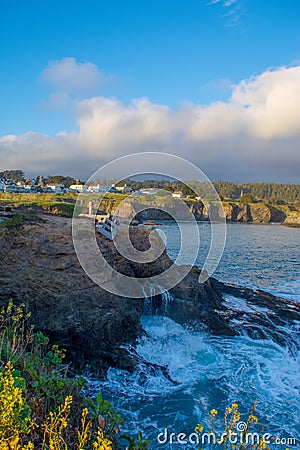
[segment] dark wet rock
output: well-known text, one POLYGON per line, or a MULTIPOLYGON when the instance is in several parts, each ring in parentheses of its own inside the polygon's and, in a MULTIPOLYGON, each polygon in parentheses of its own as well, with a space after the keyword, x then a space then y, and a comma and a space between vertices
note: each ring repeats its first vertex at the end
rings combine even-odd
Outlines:
POLYGON ((256 339, 262 339, 269 338, 281 345, 287 346, 291 351, 295 348, 300 349, 300 330, 299 326, 300 320, 300 303, 275 296, 269 293, 258 289, 254 290, 248 288, 220 282, 212 277, 211 282, 214 289, 221 293, 227 300, 223 305, 226 309, 225 314, 226 320, 233 324, 239 334, 246 334, 256 339), (245 300, 241 305, 236 305, 234 299, 245 300))
POLYGON ((288 347, 292 351, 300 348, 300 331, 299 327, 300 319, 300 305, 296 302, 275 296, 262 290, 254 290, 239 286, 220 282, 213 278, 208 279, 205 283, 199 285, 199 278, 201 271, 194 266, 190 273, 176 286, 170 292, 172 298, 167 299, 165 294, 153 297, 151 304, 153 313, 165 315, 179 323, 197 330, 203 329, 213 334, 226 336, 247 335, 254 339, 271 339, 280 345, 288 347))

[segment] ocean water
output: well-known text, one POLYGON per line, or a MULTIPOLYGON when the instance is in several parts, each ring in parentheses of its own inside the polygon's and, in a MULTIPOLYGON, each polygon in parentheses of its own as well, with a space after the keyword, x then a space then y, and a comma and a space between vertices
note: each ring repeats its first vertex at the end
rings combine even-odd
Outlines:
MULTIPOLYGON (((90 386, 92 392, 100 389, 106 399, 110 400, 126 419, 127 431, 134 432, 139 429, 143 431, 144 436, 152 440, 151 449, 176 448, 197 448, 197 445, 176 443, 176 436, 170 445, 169 434, 183 432, 189 436, 197 423, 202 423, 207 432, 210 426, 210 411, 213 407, 219 411, 216 421, 216 429, 222 431, 222 416, 227 406, 234 402, 238 403, 242 414, 241 420, 245 419, 253 403, 257 401, 257 415, 265 430, 282 439, 293 438, 297 440, 296 446, 281 444, 271 446, 271 448, 300 448, 300 353, 291 355, 289 351, 269 340, 253 340, 245 336, 233 337, 218 337, 186 329, 165 316, 144 316, 141 320, 146 333, 135 349, 146 363, 141 363, 133 374, 111 368, 105 382, 91 381, 90 386), (167 429, 167 444, 159 443, 156 436, 167 429), (170 377, 166 377, 160 366, 167 366, 170 377)), ((261 225, 229 224, 227 228, 227 241, 224 254, 214 275, 221 280, 264 289, 280 296, 300 301, 300 264, 299 260, 300 230, 276 225, 261 225)), ((179 231, 175 224, 165 224, 160 228, 165 235, 169 256, 175 260, 178 253, 179 231)), ((210 225, 199 223, 201 247, 196 263, 201 266, 209 249, 210 225)), ((186 251, 186 262, 189 263, 189 247, 186 251)))
MULTIPOLYGON (((227 224, 227 238, 222 258, 213 276, 220 280, 266 290, 274 294, 295 300, 300 300, 300 234, 299 229, 291 228, 277 224, 259 225, 234 223, 236 224, 227 224)), ((179 251, 180 231, 176 224, 166 222, 159 228, 166 236, 168 255, 175 261, 179 251)), ((201 268, 207 256, 211 240, 211 229, 208 223, 199 223, 200 247, 199 255, 195 263, 201 268)), ((189 247, 187 246, 182 259, 182 263, 190 263, 189 247)), ((189 235, 189 228, 192 224, 186 223, 183 226, 183 232, 189 235)), ((195 245, 191 241, 190 246, 195 245)))

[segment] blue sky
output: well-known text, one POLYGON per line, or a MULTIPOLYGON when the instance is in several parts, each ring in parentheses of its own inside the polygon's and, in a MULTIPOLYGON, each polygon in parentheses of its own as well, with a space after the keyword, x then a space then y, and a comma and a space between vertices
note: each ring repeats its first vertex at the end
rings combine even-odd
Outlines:
POLYGON ((271 179, 275 181, 297 181, 298 156, 300 124, 288 123, 281 133, 271 133, 269 122, 275 122, 269 113, 265 118, 267 131, 253 132, 253 124, 238 125, 235 132, 220 129, 220 117, 213 106, 218 102, 232 109, 231 99, 243 82, 247 83, 247 93, 251 91, 250 107, 255 106, 260 83, 264 83, 266 95, 261 93, 266 105, 270 103, 269 86, 276 92, 275 80, 279 87, 287 82, 285 93, 294 98, 299 85, 298 71, 290 72, 300 66, 300 2, 296 0, 191 0, 183 2, 178 0, 86 1, 31 1, 1 0, 0 53, 1 60, 0 83, 0 166, 23 164, 27 172, 66 172, 67 168, 75 175, 87 176, 91 167, 108 160, 108 155, 121 156, 131 151, 166 150, 187 157, 197 163, 202 162, 210 177, 237 179, 236 170, 244 180, 271 179), (127 139, 122 129, 123 143, 109 139, 109 131, 117 133, 121 118, 129 116, 126 128, 132 127, 131 134, 137 129, 136 124, 143 122, 142 137, 140 125, 135 143, 127 139), (162 118, 154 104, 169 111, 163 115, 170 133, 163 138, 151 128, 162 118), (209 118, 216 121, 217 135, 204 136, 199 131, 209 118), (282 165, 281 148, 291 148, 286 155, 291 164, 282 165), (227 172, 222 174, 215 159, 228 163, 227 172), (272 156, 272 151, 276 152, 270 173, 264 165, 272 156), (182 114, 186 119, 187 109, 190 115, 183 128, 181 120, 182 114), (175 136, 185 136, 179 149, 175 136), (136 105, 136 99, 146 99, 149 103, 136 105), (76 146, 76 162, 70 152, 76 146), (236 165, 229 174, 229 164, 234 161, 236 165), (258 150, 249 158, 253 144, 258 150), (60 158, 55 158, 56 148, 60 148, 60 158), (238 148, 246 138, 245 148, 238 148), (218 153, 215 148, 223 147, 223 151, 218 153), (244 167, 250 163, 249 174, 244 167), (190 133, 197 135, 191 142, 190 133), (85 154, 84 165, 80 158, 85 154), (195 114, 198 122, 193 125, 195 114), (257 84, 249 85, 252 79, 257 84), (206 157, 211 152, 211 161, 206 157), (207 114, 202 117, 205 107, 207 114), (260 157, 265 150, 265 158, 260 157))

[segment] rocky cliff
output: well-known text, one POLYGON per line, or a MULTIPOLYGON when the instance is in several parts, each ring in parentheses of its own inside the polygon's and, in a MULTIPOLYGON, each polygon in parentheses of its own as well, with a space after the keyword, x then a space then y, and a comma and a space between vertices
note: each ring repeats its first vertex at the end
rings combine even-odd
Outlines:
POLYGON ((282 223, 289 220, 289 217, 293 214, 298 217, 300 223, 300 213, 296 211, 294 214, 290 207, 286 206, 277 206, 261 203, 256 203, 246 204, 238 202, 224 202, 223 205, 224 210, 226 219, 229 222, 243 222, 264 223, 268 223, 273 222, 282 223))
MULTIPOLYGON (((227 222, 256 223, 273 223, 300 224, 300 211, 293 206, 289 205, 273 205, 261 203, 223 202, 223 208, 227 222)), ((131 201, 126 201, 121 203, 110 200, 104 199, 100 207, 108 212, 112 212, 123 217, 133 218, 134 217, 141 221, 149 221, 170 220, 171 218, 169 214, 164 211, 169 209, 172 214, 172 202, 169 197, 165 197, 147 200, 144 196, 137 200, 136 198, 131 201), (141 206, 148 208, 139 213, 141 206)), ((187 204, 190 211, 194 216, 197 221, 203 221, 208 220, 209 214, 209 210, 214 206, 211 206, 207 210, 202 203, 191 200, 186 200, 187 204)))
MULTIPOLYGON (((75 369, 82 369, 87 366, 98 375, 104 375, 110 365, 132 371, 136 362, 135 357, 124 346, 134 343, 143 332, 139 319, 144 310, 144 298, 127 298, 111 294, 92 282, 81 267, 77 259, 72 243, 71 220, 51 216, 46 218, 46 222, 29 224, 12 229, 0 228, 0 305, 4 305, 11 298, 17 303, 23 302, 32 313, 32 321, 37 329, 49 335, 52 341, 67 349, 68 358, 75 369)), ((193 267, 188 276, 170 291, 167 304, 165 294, 158 294, 150 299, 152 312, 169 315, 175 321, 219 335, 234 335, 246 332, 253 337, 270 337, 285 346, 297 341, 293 336, 296 332, 295 321, 300 321, 299 303, 278 299, 267 293, 255 292, 234 286, 229 286, 211 279, 203 284, 199 284, 200 269, 193 267), (228 296, 243 299, 246 306, 237 307, 234 301, 228 301, 228 296), (283 325, 290 329, 290 334, 284 331, 283 325)), ((129 261, 118 253, 112 242, 99 235, 97 239, 105 258, 119 271, 133 277, 147 277, 165 270, 173 264, 165 251, 155 262, 147 264, 140 264, 129 261)), ((135 227, 132 233, 133 246, 142 251, 149 248, 149 230, 135 227)))

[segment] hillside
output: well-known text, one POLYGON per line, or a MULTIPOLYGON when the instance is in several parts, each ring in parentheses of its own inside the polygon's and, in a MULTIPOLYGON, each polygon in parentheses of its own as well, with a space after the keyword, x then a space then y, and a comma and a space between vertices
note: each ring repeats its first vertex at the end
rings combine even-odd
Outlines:
MULTIPOLYGON (((163 197, 135 196, 129 201, 126 194, 107 194, 99 206, 96 194, 88 194, 82 197, 81 204, 83 209, 87 209, 88 202, 92 202, 94 210, 96 208, 105 213, 113 213, 125 217, 132 218, 137 215, 139 220, 143 221, 148 220, 170 220, 170 216, 163 211, 174 208, 174 202, 170 196, 163 197), (145 211, 139 214, 140 207, 146 207, 145 211)), ((229 222, 252 223, 282 223, 286 225, 296 226, 300 226, 300 202, 294 202, 279 204, 280 202, 274 203, 259 201, 226 200, 222 202, 226 219, 229 222)), ((11 205, 18 212, 24 213, 31 212, 44 212, 67 217, 72 217, 75 204, 77 198, 76 194, 61 195, 53 194, 0 194, 0 209, 6 205, 11 205)), ((197 221, 201 221, 208 220, 209 208, 207 209, 202 202, 194 199, 187 198, 183 200, 188 206, 197 221)))

